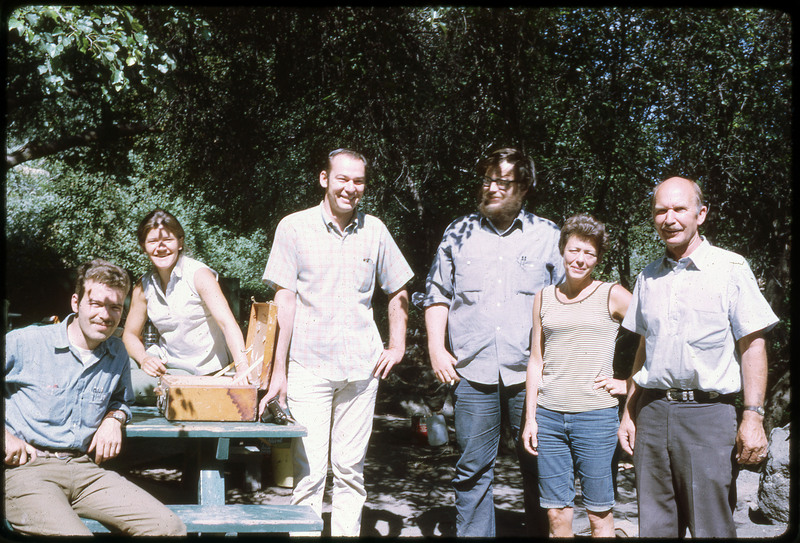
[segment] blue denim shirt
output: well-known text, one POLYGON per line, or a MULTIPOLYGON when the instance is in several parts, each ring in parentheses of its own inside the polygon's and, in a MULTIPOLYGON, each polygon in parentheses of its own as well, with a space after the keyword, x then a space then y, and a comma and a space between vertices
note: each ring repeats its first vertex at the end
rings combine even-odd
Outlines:
POLYGON ((128 354, 120 338, 110 337, 92 352, 99 359, 85 368, 77 351, 70 344, 66 328, 75 315, 71 315, 61 323, 45 326, 32 326, 10 332, 6 336, 6 354, 4 370, 4 405, 6 429, 14 435, 37 447, 86 451, 104 416, 111 410, 123 410, 130 420, 131 415, 129 405, 133 400, 128 354))
POLYGON ((422 305, 445 304, 449 306, 448 330, 452 351, 458 362, 456 368, 459 375, 471 382, 495 385, 500 378, 506 386, 525 382, 530 346, 534 295, 546 286, 559 283, 564 277, 563 259, 558 246, 560 231, 553 222, 523 210, 505 232, 499 232, 487 218, 477 212, 457 219, 446 229, 426 281, 426 295, 422 305))

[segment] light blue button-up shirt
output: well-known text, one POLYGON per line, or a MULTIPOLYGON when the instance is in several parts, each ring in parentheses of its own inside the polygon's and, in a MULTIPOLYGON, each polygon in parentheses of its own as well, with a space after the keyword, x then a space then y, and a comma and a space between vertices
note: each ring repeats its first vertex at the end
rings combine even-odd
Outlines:
POLYGON ((31 326, 6 334, 6 353, 4 371, 4 405, 6 430, 35 447, 86 451, 104 416, 111 410, 122 410, 130 420, 131 413, 128 405, 133 402, 129 358, 121 339, 112 336, 92 351, 92 361, 85 365, 75 347, 70 344, 66 328, 73 318, 74 314, 57 325, 31 326))
POLYGON ((489 220, 477 212, 460 218, 449 225, 444 234, 426 281, 426 294, 422 305, 445 304, 449 306, 448 331, 452 351, 458 362, 456 368, 459 375, 469 381, 486 384, 497 384, 500 377, 506 386, 525 382, 530 346, 534 295, 545 286, 559 283, 564 277, 563 259, 558 248, 560 230, 550 221, 521 210, 511 227, 500 233, 489 220))
POLYGON ((755 278, 746 260, 738 254, 715 247, 705 240, 691 254, 677 262, 665 256, 649 264, 638 276, 629 308, 622 323, 623 327, 645 337, 646 359, 641 370, 632 377, 639 387, 658 389, 676 388, 712 391, 725 394, 738 392, 741 388, 740 356, 735 341, 754 332, 770 329, 779 321, 759 289, 755 278))

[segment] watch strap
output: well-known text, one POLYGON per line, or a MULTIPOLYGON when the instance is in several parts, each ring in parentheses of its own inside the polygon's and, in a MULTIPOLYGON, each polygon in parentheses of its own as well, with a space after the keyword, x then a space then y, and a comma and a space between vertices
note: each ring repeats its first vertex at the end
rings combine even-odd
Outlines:
POLYGON ((127 422, 127 416, 124 411, 118 410, 115 410, 108 412, 104 418, 113 418, 119 422, 124 426, 127 422))

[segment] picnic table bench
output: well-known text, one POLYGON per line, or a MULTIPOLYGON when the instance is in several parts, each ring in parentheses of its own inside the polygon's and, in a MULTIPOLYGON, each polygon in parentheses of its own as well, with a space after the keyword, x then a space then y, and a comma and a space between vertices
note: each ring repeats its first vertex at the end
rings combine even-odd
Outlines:
MULTIPOLYGON (((198 504, 183 504, 167 505, 186 523, 188 533, 215 533, 322 532, 322 520, 307 506, 243 504, 226 504, 224 466, 229 459, 231 439, 251 438, 272 439, 306 436, 306 429, 298 424, 281 425, 257 422, 225 422, 169 421, 154 407, 137 407, 132 408, 133 419, 125 428, 126 438, 163 438, 167 439, 188 438, 198 440, 199 459, 198 504)), ((110 531, 99 522, 91 519, 83 519, 85 524, 94 532, 101 533, 110 531)))

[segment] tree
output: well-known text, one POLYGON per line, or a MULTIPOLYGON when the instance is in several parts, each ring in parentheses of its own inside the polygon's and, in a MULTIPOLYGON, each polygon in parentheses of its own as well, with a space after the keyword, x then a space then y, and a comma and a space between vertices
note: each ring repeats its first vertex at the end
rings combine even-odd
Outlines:
MULTIPOLYGON (((61 6, 27 6, 15 9, 8 17, 8 39, 7 134, 16 149, 7 151, 6 169, 33 159, 51 155, 80 146, 91 145, 101 148, 116 139, 161 131, 158 114, 164 109, 165 90, 162 76, 175 67, 175 61, 151 40, 140 20, 138 9, 121 6, 67 7, 61 6), (140 107, 141 101, 148 101, 149 108, 140 107)), ((182 26, 191 23, 179 10, 171 13, 151 7, 161 18, 161 26, 169 24, 182 26)))
POLYGON ((654 183, 670 175, 685 175, 702 183, 712 211, 703 231, 713 243, 746 255, 782 322, 771 335, 774 380, 788 371, 791 228, 791 21, 786 13, 761 9, 545 8, 414 7, 398 8, 218 8, 40 7, 18 9, 10 22, 8 56, 9 139, 15 146, 95 140, 13 167, 7 184, 9 248, 35 257, 35 249, 70 267, 94 251, 109 254, 138 270, 131 226, 156 204, 177 213, 196 237, 198 256, 224 273, 241 276, 244 296, 268 296, 259 281, 277 222, 286 214, 318 203, 322 195, 316 179, 328 150, 342 146, 357 148, 372 160, 364 209, 384 219, 417 273, 411 290, 419 290, 445 225, 475 208, 474 163, 493 147, 509 145, 523 149, 536 160, 538 183, 527 206, 558 224, 576 212, 590 212, 608 224, 614 242, 600 274, 631 288, 638 272, 664 250, 651 225, 649 199, 654 183), (106 213, 91 197, 98 195, 113 202, 106 213), (124 127, 141 134, 109 140, 124 127), (22 166, 47 171, 50 175, 25 174, 22 166), (116 237, 110 224, 126 231, 116 237), (82 213, 75 201, 92 209, 82 213))

